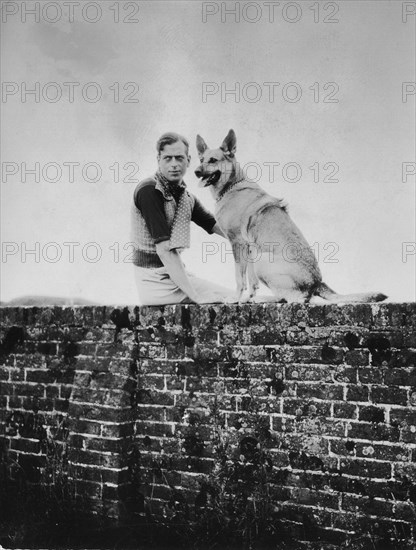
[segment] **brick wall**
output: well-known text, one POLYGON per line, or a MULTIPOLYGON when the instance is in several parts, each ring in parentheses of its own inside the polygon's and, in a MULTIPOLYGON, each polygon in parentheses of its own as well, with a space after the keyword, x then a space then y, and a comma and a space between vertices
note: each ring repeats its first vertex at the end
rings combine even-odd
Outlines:
POLYGON ((295 548, 327 548, 343 545, 350 548, 414 548, 416 491, 416 304, 375 304, 332 306, 250 304, 229 306, 129 308, 88 307, 72 308, 1 308, 0 391, 0 436, 2 441, 3 495, 29 485, 43 487, 64 482, 77 507, 106 517, 159 525, 177 534, 179 526, 200 526, 191 533, 197 538, 208 524, 226 538, 232 530, 255 539, 256 528, 271 541, 295 541, 295 548))

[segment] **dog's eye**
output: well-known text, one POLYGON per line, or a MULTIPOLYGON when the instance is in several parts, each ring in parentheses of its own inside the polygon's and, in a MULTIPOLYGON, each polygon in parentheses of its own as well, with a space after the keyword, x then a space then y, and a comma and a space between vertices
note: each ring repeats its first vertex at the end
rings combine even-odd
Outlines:
POLYGON ((217 161, 218 160, 214 158, 210 158, 208 162, 209 163, 216 163, 217 161))

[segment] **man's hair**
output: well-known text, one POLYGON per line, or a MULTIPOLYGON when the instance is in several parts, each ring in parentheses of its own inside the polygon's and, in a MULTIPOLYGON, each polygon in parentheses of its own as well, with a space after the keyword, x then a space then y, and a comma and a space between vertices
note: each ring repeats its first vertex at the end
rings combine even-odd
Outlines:
POLYGON ((156 146, 159 155, 166 145, 170 145, 179 141, 185 144, 186 150, 186 155, 190 154, 189 153, 189 144, 186 138, 183 136, 174 132, 167 132, 162 135, 158 140, 156 146))

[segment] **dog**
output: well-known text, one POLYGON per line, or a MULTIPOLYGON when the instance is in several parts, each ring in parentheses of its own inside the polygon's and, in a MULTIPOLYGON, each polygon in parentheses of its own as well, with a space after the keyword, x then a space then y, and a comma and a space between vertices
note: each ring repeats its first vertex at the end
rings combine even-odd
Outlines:
POLYGON ((374 292, 342 295, 335 292, 324 283, 316 258, 301 232, 288 215, 287 206, 283 201, 268 194, 256 183, 246 178, 236 159, 236 134, 231 129, 218 149, 210 149, 201 136, 197 136, 196 145, 201 165, 194 171, 204 187, 210 187, 216 202, 215 217, 221 229, 231 243, 234 256, 238 301, 247 289, 247 277, 249 285, 249 300, 253 299, 259 287, 260 281, 271 290, 276 301, 287 302, 309 302, 313 296, 318 296, 330 302, 377 302, 387 299, 386 295, 374 292))

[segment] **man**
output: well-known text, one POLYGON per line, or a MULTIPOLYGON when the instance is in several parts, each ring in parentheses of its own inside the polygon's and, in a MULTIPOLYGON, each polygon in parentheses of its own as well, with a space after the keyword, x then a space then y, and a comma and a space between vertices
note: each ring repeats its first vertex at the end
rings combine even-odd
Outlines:
POLYGON ((140 182, 134 191, 134 203, 132 207, 132 239, 136 246, 133 262, 138 293, 142 305, 161 305, 179 303, 202 303, 232 301, 232 291, 199 278, 186 271, 180 256, 181 251, 190 246, 190 222, 192 221, 203 228, 210 234, 215 233, 224 236, 215 219, 202 205, 198 199, 187 191, 183 178, 190 163, 189 146, 188 141, 181 135, 170 132, 162 135, 157 142, 157 151, 158 171, 151 177, 140 182))

